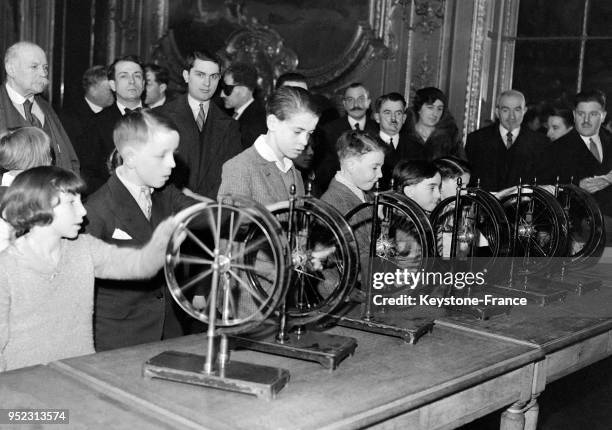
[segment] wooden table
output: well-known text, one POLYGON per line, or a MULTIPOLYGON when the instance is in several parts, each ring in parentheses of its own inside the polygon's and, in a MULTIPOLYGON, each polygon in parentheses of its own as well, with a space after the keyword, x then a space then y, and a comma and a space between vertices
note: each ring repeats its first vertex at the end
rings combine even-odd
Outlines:
POLYGON ((461 329, 471 332, 478 333, 528 346, 538 347, 543 353, 545 358, 536 362, 531 400, 526 403, 518 403, 508 410, 509 414, 525 414, 523 418, 517 418, 517 421, 525 420, 524 429, 531 430, 536 428, 538 411, 537 398, 549 383, 612 355, 612 282, 610 278, 611 272, 601 271, 602 267, 595 267, 592 272, 605 276, 604 285, 601 289, 582 296, 568 295, 564 303, 558 303, 543 307, 532 305, 514 307, 508 316, 497 316, 487 321, 477 320, 471 317, 457 315, 441 317, 436 320, 436 325, 461 329))
MULTIPOLYGON (((399 339, 346 329, 335 328, 332 332, 356 337, 359 345, 354 356, 344 361, 336 371, 330 372, 317 364, 249 351, 233 351, 232 359, 286 368, 291 372, 291 380, 275 400, 267 402, 250 396, 142 377, 142 365, 149 358, 165 350, 176 350, 201 353, 204 349, 204 336, 192 336, 60 361, 47 366, 0 375, 0 386, 7 386, 7 396, 15 387, 14 383, 6 385, 7 378, 13 380, 32 371, 65 376, 58 387, 67 392, 77 388, 62 405, 70 407, 72 415, 76 416, 78 411, 92 409, 101 411, 109 405, 121 405, 123 415, 110 408, 105 417, 108 421, 128 422, 132 428, 169 425, 174 428, 255 429, 281 428, 286 429, 344 429, 371 426, 378 428, 451 429, 510 404, 530 399, 536 361, 542 358, 541 352, 535 348, 453 328, 437 327, 416 345, 406 345, 399 339)), ((29 392, 35 391, 46 376, 23 382, 29 392)), ((48 388, 50 395, 39 403, 49 407, 61 406, 53 402, 53 386, 48 388)), ((111 423, 104 428, 119 428, 111 423)), ((38 405, 35 397, 30 406, 38 405)))
MULTIPOLYGON (((4 373, 0 373, 0 409, 69 409, 69 425, 56 425, 58 429, 67 428, 100 428, 118 430, 174 429, 176 427, 157 418, 146 409, 139 406, 128 408, 114 396, 93 389, 87 381, 73 377, 59 369, 48 366, 33 366, 4 373)), ((40 424, 36 425, 18 424, 20 425, 0 425, 0 428, 37 429, 42 428, 40 424)))

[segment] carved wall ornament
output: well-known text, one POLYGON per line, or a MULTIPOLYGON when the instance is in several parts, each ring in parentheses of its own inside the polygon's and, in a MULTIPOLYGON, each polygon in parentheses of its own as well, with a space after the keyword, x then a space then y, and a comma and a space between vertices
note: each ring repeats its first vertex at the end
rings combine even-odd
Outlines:
POLYGON ((445 0, 414 0, 414 12, 420 19, 414 26, 415 30, 425 34, 429 35, 442 26, 445 12, 445 0))
POLYGON ((207 49, 223 53, 226 58, 236 59, 240 58, 254 60, 260 72, 276 77, 283 72, 294 70, 306 76, 310 87, 319 92, 332 93, 365 73, 374 61, 391 58, 394 51, 398 50, 398 41, 390 28, 398 20, 394 9, 412 0, 348 0, 333 2, 305 3, 301 6, 280 0, 184 0, 180 9, 168 0, 149 0, 158 3, 156 10, 167 14, 165 19, 155 16, 161 37, 148 46, 154 45, 153 59, 176 70, 183 54, 203 43, 207 49), (309 28, 319 22, 326 22, 326 28, 342 28, 342 39, 325 39, 325 34, 309 28), (304 15, 295 15, 295 7, 301 7, 304 15), (272 61, 268 66, 263 67, 263 61, 272 61), (296 36, 303 33, 307 36, 303 39, 296 36), (320 56, 312 56, 316 50, 320 56))

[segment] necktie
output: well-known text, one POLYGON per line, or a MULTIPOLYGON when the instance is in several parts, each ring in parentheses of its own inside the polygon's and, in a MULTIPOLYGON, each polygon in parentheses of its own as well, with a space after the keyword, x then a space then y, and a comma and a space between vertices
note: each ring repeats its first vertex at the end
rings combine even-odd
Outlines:
POLYGON ((203 128, 205 120, 205 114, 203 106, 203 103, 200 103, 199 106, 199 111, 196 121, 199 131, 201 132, 203 128))
POLYGON ((390 138, 389 143, 389 144, 391 147, 391 149, 395 149, 394 147, 393 138, 390 138))
POLYGON ((506 136, 506 143, 507 149, 511 149, 510 148, 513 144, 513 137, 512 132, 509 131, 506 136))
POLYGON ((589 140, 589 148, 594 157, 595 157, 600 164, 602 161, 598 148, 595 142, 591 137, 589 140))
POLYGON ((140 204, 144 214, 149 221, 151 217, 152 204, 151 195, 151 189, 147 186, 142 186, 140 189, 140 204))
POLYGON ((30 100, 26 99, 23 104, 24 108, 25 116, 30 125, 40 128, 42 128, 42 125, 40 121, 36 116, 32 114, 32 108, 33 104, 30 100))
POLYGON ((359 123, 355 123, 354 128, 356 131, 360 131, 360 127, 359 123))

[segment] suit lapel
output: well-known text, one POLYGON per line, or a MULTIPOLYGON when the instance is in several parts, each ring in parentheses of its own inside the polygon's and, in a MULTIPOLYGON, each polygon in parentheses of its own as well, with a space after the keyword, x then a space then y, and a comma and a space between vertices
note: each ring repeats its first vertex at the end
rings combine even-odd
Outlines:
POLYGON ((153 228, 142 212, 137 203, 127 189, 115 175, 110 177, 108 184, 111 195, 111 201, 117 203, 110 208, 120 222, 128 231, 126 232, 134 239, 144 244, 151 238, 153 228))

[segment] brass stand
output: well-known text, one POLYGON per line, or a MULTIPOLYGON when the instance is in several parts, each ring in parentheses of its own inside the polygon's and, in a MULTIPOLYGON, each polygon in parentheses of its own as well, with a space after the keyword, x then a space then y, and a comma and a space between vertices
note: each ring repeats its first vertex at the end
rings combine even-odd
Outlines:
POLYGON ((355 303, 347 305, 341 312, 330 316, 341 326, 359 330, 401 338, 408 344, 415 344, 423 336, 433 330, 434 322, 433 318, 423 317, 411 317, 406 310, 398 309, 375 313, 368 318, 364 317, 364 305, 355 303))
MULTIPOLYGON (((452 305, 446 306, 446 309, 452 312, 470 315, 481 320, 487 320, 498 315, 509 315, 513 305, 498 305, 492 306, 481 304, 478 305, 466 305, 462 306, 452 305)), ((466 287, 466 292, 461 291, 459 294, 455 294, 455 297, 477 298, 479 301, 484 303, 484 296, 491 293, 490 285, 477 286, 466 287)))
POLYGON ((521 298, 526 298, 529 303, 536 304, 540 306, 545 306, 552 303, 564 301, 567 295, 567 291, 563 291, 556 288, 556 284, 549 279, 533 277, 522 276, 520 280, 514 282, 511 278, 506 284, 492 284, 486 289, 491 292, 495 292, 503 296, 521 298))
POLYGON ((143 370, 143 376, 150 378, 157 378, 203 386, 253 395, 266 400, 274 399, 279 391, 289 382, 290 376, 287 370, 272 367, 240 362, 228 362, 224 368, 208 373, 203 370, 206 359, 205 356, 175 351, 166 351, 146 361, 143 370))
POLYGON ((309 361, 313 361, 332 371, 338 367, 339 363, 349 356, 353 355, 357 345, 357 340, 351 337, 335 335, 308 330, 301 330, 287 333, 283 340, 278 339, 278 328, 275 324, 263 325, 263 329, 248 336, 231 336, 231 341, 234 348, 242 348, 309 361))

